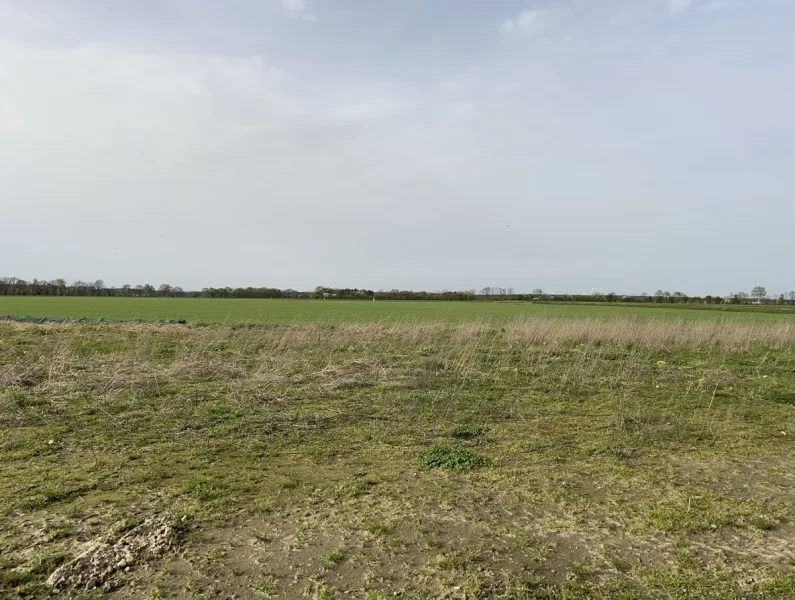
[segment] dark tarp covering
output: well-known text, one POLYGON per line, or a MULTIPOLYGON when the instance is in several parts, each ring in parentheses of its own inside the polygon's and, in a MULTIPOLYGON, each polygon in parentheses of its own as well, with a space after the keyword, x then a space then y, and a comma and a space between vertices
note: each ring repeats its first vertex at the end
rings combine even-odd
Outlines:
POLYGON ((0 321, 11 321, 23 323, 35 323, 39 324, 50 323, 77 323, 100 324, 127 323, 154 324, 185 324, 187 320, 117 320, 102 318, 82 318, 60 317, 44 317, 20 316, 0 315, 0 321))

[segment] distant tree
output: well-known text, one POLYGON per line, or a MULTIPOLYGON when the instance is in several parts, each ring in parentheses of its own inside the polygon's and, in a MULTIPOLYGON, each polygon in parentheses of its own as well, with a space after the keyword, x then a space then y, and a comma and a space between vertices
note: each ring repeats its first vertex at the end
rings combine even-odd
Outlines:
POLYGON ((765 286, 757 286, 752 289, 751 295, 758 300, 761 300, 767 297, 767 292, 765 286))
POLYGON ((184 291, 182 287, 180 286, 174 286, 172 290, 173 294, 177 297, 181 296, 182 295, 184 291))
POLYGON ((170 297, 171 295, 172 290, 172 286, 164 283, 159 286, 158 290, 161 296, 166 297, 170 297))
POLYGON ((141 289, 144 296, 151 297, 154 293, 155 289, 154 288, 151 284, 144 284, 141 289))
POLYGON ((540 296, 544 295, 544 291, 540 288, 535 288, 532 290, 532 294, 535 296, 540 296))
POLYGON ((787 296, 790 302, 795 302, 795 291, 790 291, 787 296))

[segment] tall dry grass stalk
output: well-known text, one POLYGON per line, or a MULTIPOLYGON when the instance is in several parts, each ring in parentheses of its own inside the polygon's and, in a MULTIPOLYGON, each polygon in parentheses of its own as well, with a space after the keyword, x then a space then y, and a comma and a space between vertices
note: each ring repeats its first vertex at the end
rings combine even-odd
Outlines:
POLYGON ((780 349, 795 344, 795 323, 776 324, 728 321, 639 320, 625 317, 612 319, 585 318, 581 319, 525 319, 512 322, 506 328, 505 340, 513 343, 534 344, 606 343, 637 346, 653 349, 719 349, 735 352, 742 352, 758 346, 780 349))

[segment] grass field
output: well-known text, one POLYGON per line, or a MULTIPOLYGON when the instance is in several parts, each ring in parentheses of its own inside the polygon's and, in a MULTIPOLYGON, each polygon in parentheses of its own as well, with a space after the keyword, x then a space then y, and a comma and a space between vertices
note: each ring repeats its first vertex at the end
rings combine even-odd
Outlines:
POLYGON ((208 299, 159 299, 67 297, 0 297, 0 315, 26 315, 42 317, 77 317, 156 320, 183 319, 191 323, 218 324, 266 324, 329 323, 432 320, 458 323, 476 320, 510 320, 523 317, 551 316, 568 317, 614 317, 623 315, 644 318, 661 318, 694 319, 723 318, 769 320, 795 318, 795 307, 714 306, 696 305, 686 306, 591 304, 562 304, 487 302, 421 302, 399 301, 385 302, 343 301, 208 299))
MULTIPOLYGON (((284 327, 108 325, 39 325, 0 323, 0 598, 48 598, 53 584, 63 598, 395 598, 605 598, 795 598, 795 322, 763 315, 715 319, 710 311, 672 313, 687 320, 645 319, 622 309, 562 320, 556 316, 582 307, 476 306, 501 318, 498 323, 449 316, 443 321, 373 322, 372 304, 233 301, 130 301, 113 299, 80 306, 156 306, 145 317, 181 317, 158 307, 202 306, 219 321, 245 306, 266 307, 284 327), (284 312, 295 306, 314 312, 291 323, 284 312), (511 320, 504 315, 515 308, 539 318, 511 320)), ((37 306, 58 307, 60 298, 37 306)))

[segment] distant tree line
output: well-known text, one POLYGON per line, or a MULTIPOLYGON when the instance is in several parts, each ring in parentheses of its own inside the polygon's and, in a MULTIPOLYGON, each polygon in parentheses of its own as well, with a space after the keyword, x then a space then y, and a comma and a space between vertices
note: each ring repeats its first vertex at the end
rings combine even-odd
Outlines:
POLYGON ((132 286, 126 285, 116 288, 106 286, 103 280, 99 279, 94 281, 76 281, 69 283, 60 278, 50 281, 35 279, 28 281, 14 277, 0 277, 0 296, 103 296, 140 297, 182 297, 191 296, 180 287, 163 284, 156 288, 149 284, 132 286))
POLYGON ((124 285, 120 287, 107 287, 102 279, 91 281, 76 281, 69 283, 61 278, 50 281, 35 279, 28 281, 14 277, 0 277, 0 296, 67 296, 116 297, 215 298, 276 298, 329 300, 334 299, 389 300, 473 300, 474 292, 453 292, 449 291, 433 292, 400 290, 378 291, 354 288, 335 288, 320 286, 311 291, 302 291, 264 287, 226 287, 220 288, 208 287, 198 291, 188 291, 179 286, 161 284, 156 287, 150 284, 134 285, 124 285))
POLYGON ((528 294, 515 292, 513 288, 487 286, 479 290, 430 292, 392 289, 375 291, 367 289, 319 286, 310 291, 301 291, 266 287, 204 288, 199 291, 188 291, 179 286, 162 283, 156 287, 150 284, 109 287, 100 279, 93 281, 76 281, 69 283, 61 278, 50 281, 34 279, 28 281, 13 277, 0 277, 0 296, 79 296, 110 297, 211 298, 278 298, 332 300, 340 299, 381 300, 502 301, 585 302, 630 302, 672 304, 746 304, 795 305, 795 290, 771 298, 764 286, 755 286, 750 293, 741 291, 724 296, 690 296, 678 291, 673 292, 658 290, 653 295, 645 294, 635 295, 596 291, 589 294, 556 294, 537 288, 528 294))

